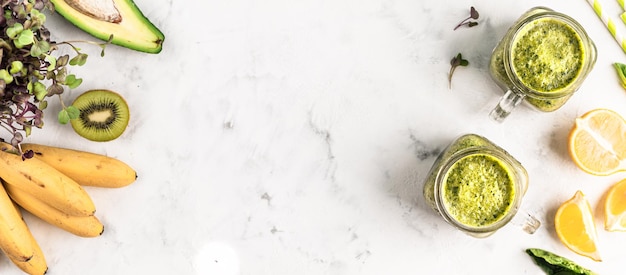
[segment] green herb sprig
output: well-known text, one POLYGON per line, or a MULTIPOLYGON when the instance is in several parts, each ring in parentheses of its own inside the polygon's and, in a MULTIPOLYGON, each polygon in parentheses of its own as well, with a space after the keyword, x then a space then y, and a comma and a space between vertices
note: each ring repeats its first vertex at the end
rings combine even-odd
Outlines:
POLYGON ((458 66, 467 66, 469 65, 469 61, 465 59, 462 58, 462 54, 460 53, 459 53, 454 57, 452 58, 450 62, 451 66, 448 76, 449 84, 449 88, 451 88, 451 84, 452 78, 454 72, 458 66))
MULTIPOLYGON (((46 9, 54 12, 54 5, 48 0, 0 0, 3 10, 3 15, 0 19, 0 126, 12 134, 10 142, 13 146, 17 147, 24 158, 28 158, 30 154, 24 154, 19 146, 23 139, 31 134, 32 128, 42 128, 44 112, 48 104, 47 99, 56 95, 61 103, 62 109, 58 115, 58 121, 63 124, 67 123, 71 119, 78 117, 79 111, 75 107, 65 105, 61 97, 66 88, 73 89, 77 87, 82 83, 82 79, 73 74, 68 73, 67 66, 80 66, 86 63, 88 55, 82 52, 71 42, 62 42, 58 43, 50 40, 50 32, 44 25, 47 16, 42 12, 46 9), (66 54, 59 56, 54 54, 60 45, 69 45, 76 54, 72 57, 66 54)), ((105 45, 109 43, 110 41, 98 44, 104 51, 105 45)))

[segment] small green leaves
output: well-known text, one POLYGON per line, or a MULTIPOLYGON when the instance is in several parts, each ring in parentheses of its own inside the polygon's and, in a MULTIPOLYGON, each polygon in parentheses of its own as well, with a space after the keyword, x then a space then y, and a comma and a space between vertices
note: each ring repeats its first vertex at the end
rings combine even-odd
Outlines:
POLYGON ((36 82, 31 86, 33 86, 33 90, 32 91, 35 96, 36 100, 39 101, 43 100, 48 93, 46 88, 45 85, 40 82, 36 82))
POLYGON ((49 103, 45 100, 43 100, 39 102, 39 104, 38 108, 41 110, 43 110, 47 108, 48 104, 49 103))
POLYGON ((77 108, 71 105, 66 108, 66 109, 69 115, 70 119, 75 119, 79 117, 80 115, 80 110, 77 108))
POLYGON ((23 25, 20 23, 15 23, 14 25, 8 28, 7 28, 6 32, 7 36, 11 39, 16 39, 18 36, 23 30, 23 25))
POLYGON ((20 72, 24 69, 23 63, 21 61, 15 60, 17 61, 13 61, 11 64, 9 72, 12 74, 16 74, 20 72))
POLYGON ((9 38, 12 39, 14 44, 18 49, 28 45, 33 44, 34 40, 34 32, 30 29, 25 29, 21 23, 16 23, 12 26, 7 28, 6 33, 9 38))
POLYGON ((83 53, 79 53, 69 61, 69 64, 73 66, 76 65, 81 66, 85 64, 87 60, 88 55, 83 53))
POLYGON ((472 6, 470 9, 470 16, 459 23, 454 29, 455 30, 456 30, 461 27, 461 26, 466 25, 469 27, 472 27, 478 25, 478 22, 474 21, 470 21, 470 19, 474 19, 475 20, 479 18, 479 14, 476 9, 472 6))
POLYGON ((32 129, 43 127, 44 110, 48 105, 48 97, 58 96, 61 106, 61 110, 58 114, 58 122, 65 123, 74 118, 78 117, 79 111, 73 106, 65 106, 61 97, 65 90, 80 87, 82 79, 68 72, 69 65, 85 65, 88 55, 84 53, 73 43, 83 43, 99 45, 104 51, 104 45, 110 42, 100 43, 88 41, 68 41, 58 42, 51 40, 51 30, 43 26, 46 21, 45 9, 54 12, 54 5, 47 0, 21 0, 19 1, 2 1, 3 12, 0 18, 0 55, 2 62, 0 69, 0 99, 4 103, 0 107, 0 128, 8 131, 13 138, 7 138, 15 146, 31 133, 32 129), (62 44, 70 47, 76 54, 54 54, 62 44))
POLYGON ((72 74, 69 74, 65 79, 65 85, 66 85, 71 89, 73 89, 77 87, 82 83, 82 79, 80 78, 76 78, 76 76, 72 74))
POLYGON ((60 111, 58 115, 58 119, 59 123, 63 124, 67 124, 71 119, 75 119, 79 117, 80 115, 80 110, 75 107, 71 105, 70 105, 60 111))
POLYGON ((45 41, 35 41, 31 47, 30 54, 33 57, 39 57, 46 54, 50 51, 51 47, 49 43, 45 41))
POLYGON ((61 124, 66 124, 70 121, 69 112, 68 114, 67 109, 62 109, 58 114, 58 122, 61 124))
POLYGON ((1 71, 0 69, 0 80, 2 80, 6 83, 4 84, 9 84, 13 82, 14 78, 13 77, 6 69, 2 69, 1 71))
POLYGON ((47 66, 47 71, 50 72, 52 72, 55 68, 56 70, 57 58, 51 55, 45 55, 45 56, 44 60, 49 63, 48 68, 47 66))
POLYGON ((17 48, 22 48, 25 46, 33 44, 34 40, 34 34, 31 29, 26 29, 19 33, 19 34, 16 40, 14 40, 14 43, 17 48))
POLYGON ((36 29, 37 29, 45 23, 46 19, 46 18, 45 14, 44 14, 39 11, 35 9, 33 9, 30 11, 31 23, 31 28, 36 29))
POLYGON ((462 58, 462 54, 460 53, 459 53, 454 57, 452 58, 450 64, 451 64, 451 68, 449 74, 448 81, 449 79, 449 88, 451 88, 452 75, 458 66, 467 66, 469 65, 469 61, 462 58))
POLYGON ((614 63, 614 66, 617 72, 618 76, 620 80, 620 83, 625 90, 626 88, 626 64, 618 63, 614 63))

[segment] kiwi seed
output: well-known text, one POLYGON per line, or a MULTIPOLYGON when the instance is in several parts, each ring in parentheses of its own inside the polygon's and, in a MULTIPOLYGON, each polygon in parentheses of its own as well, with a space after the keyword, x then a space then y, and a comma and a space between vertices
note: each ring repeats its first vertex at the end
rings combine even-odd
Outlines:
POLYGON ((121 135, 127 127, 130 116, 128 105, 121 95, 113 91, 100 89, 96 90, 90 90, 85 92, 76 98, 72 105, 80 110, 80 117, 71 120, 71 124, 76 133, 89 140, 96 141, 109 141, 115 139, 121 135))

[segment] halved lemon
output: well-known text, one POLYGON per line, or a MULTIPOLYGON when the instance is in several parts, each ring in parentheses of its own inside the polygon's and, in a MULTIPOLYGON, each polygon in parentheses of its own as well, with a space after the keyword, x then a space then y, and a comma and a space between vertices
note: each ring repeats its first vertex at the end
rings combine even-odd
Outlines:
POLYGON ((568 145, 569 152, 572 159, 579 168, 588 173, 595 175, 609 175, 617 172, 626 170, 626 120, 614 111, 606 109, 594 109, 577 118, 573 127, 569 134, 568 145))
POLYGON ((605 213, 605 229, 608 231, 626 231, 626 179, 624 179, 619 182, 615 184, 609 189, 607 193, 604 207, 605 213))
POLYGON ((572 251, 580 255, 588 257, 596 261, 601 261, 597 246, 597 232, 595 226, 594 219, 590 205, 583 193, 579 189, 574 196, 562 204, 558 209, 555 216, 555 226, 556 232, 561 242, 572 251))

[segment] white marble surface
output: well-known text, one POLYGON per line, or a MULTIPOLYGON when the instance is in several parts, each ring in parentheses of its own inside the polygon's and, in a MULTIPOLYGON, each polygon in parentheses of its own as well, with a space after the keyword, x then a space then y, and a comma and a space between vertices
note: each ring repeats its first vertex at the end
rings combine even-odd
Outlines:
MULTIPOLYGON (((68 102, 88 88, 116 89, 126 97, 132 112, 129 128, 120 139, 106 143, 92 143, 76 136, 70 127, 56 124, 49 114, 44 129, 35 131, 28 141, 92 151, 116 157, 134 166, 140 177, 132 186, 114 190, 87 188, 98 208, 97 214, 107 226, 100 238, 84 239, 66 233, 28 215, 24 216, 47 256, 50 275, 85 274, 255 274, 544 274, 523 251, 534 246, 561 254, 601 274, 624 274, 623 259, 626 254, 626 233, 606 233, 598 217, 601 264, 573 253, 559 242, 552 226, 555 209, 578 190, 584 191, 595 209, 608 187, 626 174, 597 178, 575 168, 566 151, 566 136, 576 117, 593 108, 610 108, 626 116, 626 91, 619 86, 612 62, 626 62, 626 57, 585 1, 434 1, 370 0, 319 1, 255 0, 207 1, 135 0, 137 4, 166 35, 163 53, 150 55, 110 46, 102 59, 95 48, 82 47, 92 55, 85 66, 71 69, 85 81, 64 97, 68 102), (510 24, 527 9, 541 4, 577 18, 598 46, 598 63, 579 92, 560 111, 542 114, 522 105, 502 125, 489 120, 488 113, 502 94, 488 76, 487 64, 491 50, 510 24), (535 235, 528 235, 512 224, 486 239, 475 239, 451 228, 428 208, 421 195, 424 178, 437 153, 459 134, 478 133, 501 145, 525 165, 531 182, 522 206, 544 223, 535 235), (460 51, 471 65, 457 69, 451 90, 446 82, 450 59, 460 51), (480 13, 479 26, 452 31, 473 4, 480 13)), ((54 14, 47 22, 56 40, 90 38, 54 14)), ((22 274, 5 257, 0 257, 1 274, 22 274)), ((615 16, 619 11, 613 1, 605 0, 615 16)), ((52 112, 60 107, 53 102, 52 112)))

